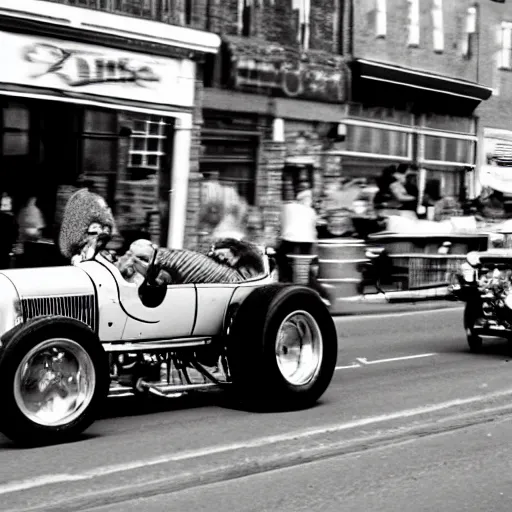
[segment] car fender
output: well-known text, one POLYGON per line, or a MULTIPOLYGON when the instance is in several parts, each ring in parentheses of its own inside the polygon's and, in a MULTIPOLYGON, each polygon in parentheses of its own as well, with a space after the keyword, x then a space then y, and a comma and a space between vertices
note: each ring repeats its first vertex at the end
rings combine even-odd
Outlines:
POLYGON ((239 309, 242 304, 253 291, 264 286, 271 288, 277 287, 281 288, 293 285, 282 283, 277 283, 270 279, 265 281, 257 286, 241 286, 236 289, 232 296, 225 313, 223 324, 223 333, 228 334, 230 328, 239 309))
POLYGON ((0 334, 8 331, 23 321, 21 310, 20 296, 13 282, 6 276, 0 273, 0 334))

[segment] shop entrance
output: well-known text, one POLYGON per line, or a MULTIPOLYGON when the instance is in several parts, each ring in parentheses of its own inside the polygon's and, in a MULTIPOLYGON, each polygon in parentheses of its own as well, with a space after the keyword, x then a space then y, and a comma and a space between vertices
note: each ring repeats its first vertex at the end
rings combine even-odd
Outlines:
MULTIPOLYGON (((118 231, 113 241, 113 248, 121 250, 135 238, 145 237, 160 245, 166 246, 169 221, 169 198, 174 122, 173 118, 106 109, 93 108, 57 102, 4 98, 0 103, 0 193, 10 201, 4 201, 4 214, 13 217, 16 232, 7 246, 22 245, 28 248, 36 243, 56 246, 63 212, 68 199, 79 188, 86 187, 104 197, 113 210, 118 231), (30 229, 24 231, 25 223, 30 229)), ((4 260, 0 266, 7 266, 4 260)))

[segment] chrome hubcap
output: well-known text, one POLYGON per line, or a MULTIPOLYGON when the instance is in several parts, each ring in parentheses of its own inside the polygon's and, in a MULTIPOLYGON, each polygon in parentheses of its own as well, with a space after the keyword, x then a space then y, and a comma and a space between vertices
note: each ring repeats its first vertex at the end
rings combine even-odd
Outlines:
POLYGON ((14 394, 16 402, 21 412, 32 421, 43 426, 60 426, 70 423, 83 413, 91 401, 95 390, 96 378, 94 365, 88 353, 77 343, 68 339, 57 338, 44 341, 37 345, 25 355, 17 369, 14 382, 14 394))
POLYGON ((321 364, 323 353, 323 341, 320 329, 316 321, 310 313, 300 310, 289 314, 282 322, 278 330, 276 342, 276 357, 278 367, 283 377, 289 384, 297 386, 305 385, 312 381, 318 374, 321 364))

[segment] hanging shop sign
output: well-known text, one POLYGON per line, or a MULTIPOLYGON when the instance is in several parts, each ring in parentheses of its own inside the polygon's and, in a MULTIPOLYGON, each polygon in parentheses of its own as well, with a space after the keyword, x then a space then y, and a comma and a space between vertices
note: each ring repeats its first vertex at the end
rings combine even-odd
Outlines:
POLYGON ((292 98, 337 103, 343 103, 347 100, 349 83, 348 66, 342 57, 332 55, 309 52, 304 53, 290 52, 282 47, 257 45, 249 43, 230 43, 227 47, 230 54, 230 72, 231 86, 236 89, 251 92, 267 93, 292 98))
POLYGON ((3 54, 0 72, 0 83, 33 87, 143 102, 192 107, 194 99, 194 63, 190 61, 150 56, 93 45, 48 38, 0 32, 0 46, 10 50, 3 54))

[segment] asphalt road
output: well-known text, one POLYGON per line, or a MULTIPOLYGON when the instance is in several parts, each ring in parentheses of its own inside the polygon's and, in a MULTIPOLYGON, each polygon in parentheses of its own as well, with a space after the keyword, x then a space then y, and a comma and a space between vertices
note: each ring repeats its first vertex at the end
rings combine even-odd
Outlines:
MULTIPOLYGON (((252 512, 272 511, 285 512, 392 512, 400 511, 429 512, 450 511, 509 512, 511 508, 512 492, 510 485, 510 474, 512 455, 510 444, 512 421, 508 419, 494 423, 488 423, 399 443, 387 447, 255 475, 169 494, 165 494, 145 499, 137 499, 123 504, 122 512, 151 512, 188 510, 199 512, 223 511, 252 512)), ((94 512, 117 512, 119 505, 94 508, 94 512)))
POLYGON ((499 494, 510 473, 506 444, 512 415, 511 348, 505 342, 488 342, 484 354, 474 355, 468 352, 462 327, 462 309, 336 319, 340 347, 337 370, 331 386, 318 406, 306 411, 264 414, 240 410, 219 392, 140 407, 128 400, 109 403, 108 412, 76 443, 21 451, 0 437, 0 511, 21 510, 93 510, 179 510, 334 510, 359 510, 472 510, 499 510, 505 499, 499 494), (495 498, 485 503, 482 486, 495 498), (307 498, 299 498, 309 489, 307 498))

